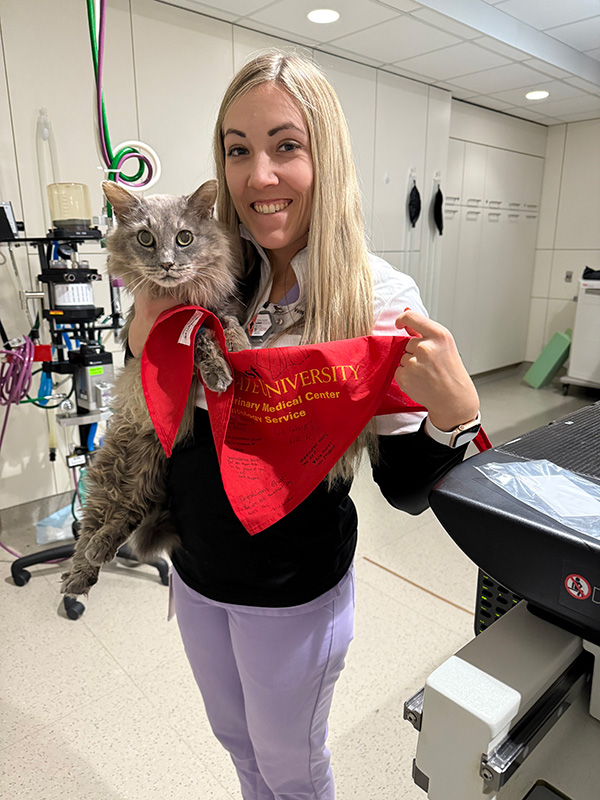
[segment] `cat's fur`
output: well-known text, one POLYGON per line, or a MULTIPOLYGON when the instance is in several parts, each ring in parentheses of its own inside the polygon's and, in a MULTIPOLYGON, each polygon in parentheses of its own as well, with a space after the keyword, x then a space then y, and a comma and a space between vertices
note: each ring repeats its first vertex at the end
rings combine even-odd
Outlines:
MULTIPOLYGON (((134 296, 143 289, 153 298, 173 297, 177 304, 197 305, 212 311, 223 323, 228 350, 239 350, 248 346, 248 340, 238 321, 244 311, 235 290, 242 273, 242 260, 239 244, 223 226, 212 218, 217 186, 215 181, 208 181, 189 197, 157 195, 141 199, 114 183, 104 182, 102 187, 119 223, 107 237, 108 271, 111 276, 120 278, 134 296), (175 239, 183 231, 190 232, 194 238, 188 246, 180 246, 175 239), (154 245, 144 247, 137 238, 141 231, 151 232, 154 245)), ((81 528, 70 571, 62 575, 62 592, 71 595, 86 594, 97 581, 101 565, 114 557, 119 547, 127 540, 140 560, 147 560, 164 550, 168 552, 179 542, 166 505, 166 458, 150 420, 143 393, 139 359, 130 359, 115 384, 113 414, 102 446, 95 454, 86 475, 87 493, 81 528)), ((206 386, 214 391, 224 391, 232 380, 231 371, 213 335, 201 332, 195 340, 195 362, 206 386)), ((184 418, 178 433, 178 442, 191 433, 196 387, 194 379, 184 418)))

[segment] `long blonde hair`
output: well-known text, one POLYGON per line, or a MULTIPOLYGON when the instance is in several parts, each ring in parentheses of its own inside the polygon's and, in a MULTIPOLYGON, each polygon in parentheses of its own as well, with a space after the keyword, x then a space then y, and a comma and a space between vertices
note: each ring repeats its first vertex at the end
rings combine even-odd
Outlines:
MULTIPOLYGON (((250 89, 265 82, 273 82, 283 87, 297 103, 305 118, 310 138, 314 170, 313 198, 308 243, 308 268, 305 303, 305 319, 302 337, 303 344, 338 340, 371 334, 373 326, 373 286, 365 240, 360 198, 349 133, 345 117, 335 91, 318 66, 299 54, 270 50, 257 55, 237 72, 225 93, 216 122, 213 144, 219 191, 216 208, 218 218, 237 234, 240 221, 226 183, 223 135, 224 119, 233 102, 250 89)), ((363 447, 367 445, 374 456, 376 440, 371 424, 338 462, 330 474, 330 479, 351 477, 363 447)))

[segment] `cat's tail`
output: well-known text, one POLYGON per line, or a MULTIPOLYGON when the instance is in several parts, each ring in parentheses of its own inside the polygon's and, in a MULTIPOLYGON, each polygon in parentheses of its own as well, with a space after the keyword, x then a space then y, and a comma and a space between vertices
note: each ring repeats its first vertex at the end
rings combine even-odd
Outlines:
POLYGON ((172 550, 181 544, 179 537, 169 511, 163 508, 157 508, 148 514, 129 538, 128 543, 138 560, 142 562, 151 561, 165 552, 169 554, 172 550))

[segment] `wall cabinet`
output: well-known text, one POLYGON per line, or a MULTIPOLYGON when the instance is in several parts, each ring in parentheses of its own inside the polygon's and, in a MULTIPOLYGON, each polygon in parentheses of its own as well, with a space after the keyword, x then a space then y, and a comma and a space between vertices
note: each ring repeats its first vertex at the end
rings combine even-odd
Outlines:
POLYGON ((452 140, 449 152, 448 191, 450 198, 445 207, 444 251, 438 288, 438 319, 452 331, 465 364, 472 375, 524 361, 525 354, 543 166, 542 158, 470 142, 452 140))

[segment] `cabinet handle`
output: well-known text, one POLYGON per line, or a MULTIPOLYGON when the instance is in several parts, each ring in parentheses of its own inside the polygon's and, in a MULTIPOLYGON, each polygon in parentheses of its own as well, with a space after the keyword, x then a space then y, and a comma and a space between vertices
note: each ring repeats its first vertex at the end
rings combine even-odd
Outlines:
POLYGON ((501 212, 488 212, 488 217, 491 218, 498 218, 501 216, 501 212))
POLYGON ((538 205, 536 204, 525 204, 525 207, 529 209, 537 209, 538 207, 538 205))
POLYGON ((467 201, 467 205, 481 202, 481 198, 468 198, 467 201))
POLYGON ((510 202, 508 203, 509 207, 520 207, 521 204, 519 203, 514 202, 510 202))
POLYGON ((510 213, 512 214, 508 214, 509 219, 517 219, 521 216, 520 215, 515 213, 510 213))
POLYGON ((489 206, 493 206, 498 207, 501 205, 502 201, 500 200, 488 200, 489 206))
POLYGON ((482 213, 479 211, 468 211, 466 215, 466 219, 469 220, 477 219, 477 217, 482 213))
POLYGON ((447 195, 446 197, 446 201, 448 202, 451 201, 459 201, 460 197, 458 196, 451 196, 447 195))
POLYGON ((600 289, 592 288, 586 288, 585 290, 585 294, 587 295, 591 295, 600 296, 600 289))
POLYGON ((537 214, 530 214, 526 215, 527 220, 528 219, 537 219, 537 214))

